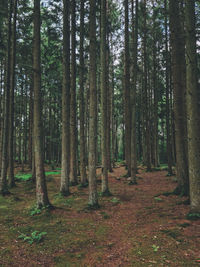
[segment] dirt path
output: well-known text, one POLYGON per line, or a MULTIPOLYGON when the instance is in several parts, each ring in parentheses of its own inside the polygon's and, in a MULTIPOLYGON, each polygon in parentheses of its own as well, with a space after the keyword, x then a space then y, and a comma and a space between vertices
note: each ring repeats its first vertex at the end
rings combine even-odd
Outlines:
POLYGON ((129 187, 127 179, 122 177, 125 173, 124 167, 114 169, 109 176, 110 189, 113 195, 109 197, 100 197, 101 209, 94 211, 89 211, 85 208, 87 204, 87 188, 81 189, 71 187, 72 196, 64 198, 59 195, 59 175, 48 177, 48 188, 51 201, 57 208, 49 213, 43 213, 30 217, 30 208, 33 204, 35 196, 34 189, 30 182, 19 183, 17 188, 13 190, 12 196, 1 199, 0 228, 0 266, 98 266, 112 267, 123 266, 197 266, 200 262, 200 226, 199 221, 190 221, 185 219, 190 207, 184 204, 185 199, 172 195, 168 196, 160 195, 164 192, 172 192, 176 185, 173 177, 166 177, 166 172, 162 171, 147 173, 140 169, 138 185, 129 187), (17 238, 20 232, 28 235, 35 230, 48 232, 43 242, 30 244, 17 238))

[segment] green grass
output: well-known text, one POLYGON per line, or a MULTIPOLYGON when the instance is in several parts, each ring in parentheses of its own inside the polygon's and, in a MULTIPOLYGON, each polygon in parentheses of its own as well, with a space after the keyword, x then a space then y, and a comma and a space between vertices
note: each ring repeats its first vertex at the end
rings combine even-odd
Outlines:
MULTIPOLYGON (((14 176, 19 180, 24 181, 25 181, 29 180, 32 176, 32 174, 30 173, 19 173, 14 176)), ((46 177, 47 176, 52 175, 58 175, 62 172, 58 171, 48 171, 50 172, 45 172, 46 177)))

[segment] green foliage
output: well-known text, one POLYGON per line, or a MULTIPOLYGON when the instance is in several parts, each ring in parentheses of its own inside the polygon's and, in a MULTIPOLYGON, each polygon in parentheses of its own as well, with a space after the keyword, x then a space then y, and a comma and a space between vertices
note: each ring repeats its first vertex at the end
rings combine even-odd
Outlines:
POLYGON ((162 202, 164 200, 158 197, 154 197, 154 201, 155 200, 159 202, 162 202))
POLYGON ((199 220, 200 218, 200 213, 188 213, 186 217, 188 220, 199 220))
POLYGON ((47 176, 52 175, 58 175, 62 172, 59 171, 55 172, 56 171, 53 171, 49 172, 45 172, 46 177, 47 176))
POLYGON ((32 174, 28 173, 24 174, 26 173, 19 173, 14 176, 19 180, 23 181, 27 181, 31 179, 30 178, 32 177, 32 174))
MULTIPOLYGON (((18 179, 17 180, 23 181, 27 181, 31 179, 32 175, 33 174, 27 173, 19 173, 14 176, 18 179)), ((47 176, 52 175, 52 176, 54 175, 58 175, 62 172, 58 171, 53 171, 49 172, 45 172, 46 177, 47 176)))
POLYGON ((153 244, 152 247, 154 252, 157 252, 159 248, 160 247, 153 244))
POLYGON ((43 232, 35 231, 33 232, 29 235, 23 234, 23 233, 17 237, 19 238, 17 239, 22 239, 24 241, 28 242, 29 244, 33 244, 34 242, 37 243, 41 242, 43 238, 47 233, 48 232, 43 232))
POLYGON ((43 209, 44 211, 44 208, 41 209, 36 206, 33 206, 30 210, 30 215, 33 216, 41 213, 43 209))

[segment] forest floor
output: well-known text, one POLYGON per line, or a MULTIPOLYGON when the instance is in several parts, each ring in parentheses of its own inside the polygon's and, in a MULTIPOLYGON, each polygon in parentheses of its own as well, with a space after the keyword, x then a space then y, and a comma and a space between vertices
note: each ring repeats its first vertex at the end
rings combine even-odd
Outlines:
MULTIPOLYGON (((50 201, 56 208, 50 211, 44 211, 34 210, 35 196, 34 185, 29 181, 17 181, 17 187, 11 190, 12 194, 5 197, 0 196, 0 266, 80 266, 103 266, 108 267, 127 266, 196 266, 200 266, 200 221, 192 221, 185 218, 189 211, 189 206, 184 204, 185 198, 165 193, 172 192, 176 186, 175 177, 166 177, 167 171, 155 171, 146 173, 144 168, 140 168, 138 176, 138 185, 128 185, 127 178, 123 177, 126 172, 123 166, 118 166, 109 176, 109 183, 112 196, 103 198, 99 192, 100 210, 86 210, 88 199, 88 188, 71 187, 71 196, 63 197, 59 194, 60 170, 47 173, 47 181, 50 201)), ((21 174, 21 177, 28 177, 28 175, 21 174)), ((98 189, 100 193, 100 183, 98 189)))

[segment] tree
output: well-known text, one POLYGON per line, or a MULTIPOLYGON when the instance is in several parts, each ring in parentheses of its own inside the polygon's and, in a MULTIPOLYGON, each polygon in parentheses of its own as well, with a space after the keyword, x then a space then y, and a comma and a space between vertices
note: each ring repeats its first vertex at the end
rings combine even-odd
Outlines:
POLYGON ((107 141, 108 136, 107 135, 107 125, 108 127, 107 120, 107 115, 108 117, 107 110, 107 88, 106 74, 107 68, 106 51, 106 0, 101 0, 101 29, 100 50, 100 54, 101 70, 100 75, 101 97, 101 141, 102 163, 102 193, 106 195, 109 194, 108 181, 108 158, 110 155, 108 154, 107 141))
POLYGON ((131 127, 131 176, 131 184, 136 184, 137 161, 137 155, 136 134, 136 95, 137 75, 137 59, 138 55, 137 55, 138 35, 138 0, 136 0, 135 5, 135 18, 134 20, 133 4, 133 0, 132 3, 132 51, 131 78, 131 97, 132 95, 131 102, 131 127))
POLYGON ((69 193, 69 183, 70 161, 70 130, 69 132, 70 126, 69 124, 70 120, 70 43, 69 20, 69 0, 63 0, 63 56, 63 73, 62 96, 62 148, 61 171, 61 181, 60 192, 64 195, 68 195, 69 193))
POLYGON ((144 0, 143 7, 142 7, 144 19, 143 31, 143 60, 144 80, 144 107, 143 105, 144 111, 144 137, 145 151, 143 151, 143 153, 145 152, 145 162, 147 166, 147 171, 150 171, 151 169, 151 159, 150 140, 150 133, 149 114, 149 110, 148 91, 148 75, 147 56, 147 4, 146 0, 144 0))
POLYGON ((34 30, 33 35, 34 33, 33 56, 33 63, 34 79, 33 77, 34 85, 34 135, 33 133, 34 141, 35 167, 36 175, 36 200, 38 208, 46 207, 50 205, 47 193, 47 189, 45 177, 43 158, 42 132, 42 125, 41 116, 42 112, 41 97, 41 74, 40 51, 40 0, 34 0, 34 12, 33 16, 34 24, 34 30))
POLYGON ((15 73, 16 53, 16 28, 17 8, 17 0, 14 0, 13 7, 13 17, 11 45, 11 61, 10 80, 10 90, 9 117, 9 135, 8 162, 9 160, 8 169, 8 180, 10 188, 15 186, 14 169, 14 162, 13 147, 13 143, 14 123, 14 99, 15 79, 15 73))
POLYGON ((195 1, 186 0, 185 10, 186 32, 186 78, 187 84, 186 88, 187 92, 186 98, 187 102, 187 114, 188 136, 188 157, 190 189, 190 193, 191 213, 200 213, 200 150, 200 124, 198 100, 199 98, 198 94, 197 69, 196 41, 195 24, 195 1))
POLYGON ((96 154, 97 148, 96 150, 97 144, 97 101, 96 78, 96 0, 90 0, 90 4, 89 27, 89 40, 90 38, 89 54, 90 58, 89 73, 90 99, 89 106, 89 156, 88 160, 89 166, 88 174, 89 184, 89 206, 94 207, 98 207, 97 183, 96 178, 96 154))
POLYGON ((130 101, 130 63, 129 44, 129 15, 128 0, 124 0, 125 10, 125 35, 124 40, 125 38, 125 45, 124 43, 125 48, 124 55, 124 109, 125 129, 125 157, 127 165, 128 171, 128 177, 131 173, 130 168, 130 161, 131 151, 130 147, 131 133, 131 120, 130 101))
POLYGON ((166 93, 166 123, 167 141, 167 154, 168 170, 168 174, 171 175, 172 175, 172 150, 171 137, 170 112, 169 93, 169 89, 170 84, 169 75, 170 75, 169 70, 169 56, 168 37, 168 27, 167 8, 167 0, 164 1, 165 11, 165 47, 166 59, 165 57, 166 65, 165 75, 166 93))
POLYGON ((172 78, 173 86, 174 108, 175 130, 176 156, 176 169, 178 182, 178 186, 176 190, 178 194, 188 195, 189 191, 188 168, 188 163, 187 159, 188 155, 186 141, 186 135, 187 137, 185 123, 186 125, 185 110, 185 90, 186 86, 185 81, 185 45, 183 29, 181 23, 179 1, 170 0, 169 3, 170 25, 171 36, 172 64, 172 78))
POLYGON ((70 104, 70 156, 70 181, 72 185, 76 185, 78 183, 77 178, 77 136, 76 115, 76 0, 72 0, 71 3, 71 13, 72 11, 71 18, 71 50, 72 48, 71 56, 71 87, 70 94, 71 92, 70 99, 71 103, 70 104))
POLYGON ((8 158, 8 143, 9 131, 8 133, 9 127, 9 115, 10 109, 9 111, 10 99, 10 77, 11 57, 11 52, 10 48, 11 42, 11 26, 12 14, 12 10, 13 4, 12 6, 12 1, 9 1, 8 4, 9 8, 8 17, 8 33, 7 42, 6 61, 6 65, 5 73, 6 71, 5 82, 6 80, 4 90, 5 90, 4 97, 4 108, 3 112, 4 116, 3 126, 3 130, 2 139, 3 137, 2 144, 2 156, 1 169, 0 188, 0 192, 3 196, 4 195, 9 193, 7 186, 7 178, 8 158))
POLYGON ((80 123, 80 165, 81 185, 85 185, 87 181, 86 166, 86 150, 85 125, 85 120, 84 95, 84 75, 85 71, 84 62, 84 12, 84 0, 81 0, 80 21, 80 82, 79 97, 80 123))

